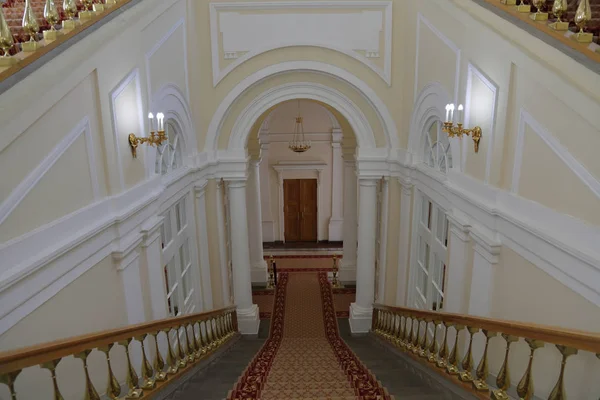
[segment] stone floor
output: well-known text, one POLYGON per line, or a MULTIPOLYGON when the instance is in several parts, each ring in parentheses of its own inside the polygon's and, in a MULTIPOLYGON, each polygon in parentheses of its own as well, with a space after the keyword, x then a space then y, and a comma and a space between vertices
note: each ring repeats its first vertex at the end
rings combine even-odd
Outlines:
MULTIPOLYGON (((407 361, 391 352, 372 338, 368 336, 351 337, 348 319, 338 319, 340 330, 340 334, 350 347, 396 399, 409 400, 434 400, 455 398, 439 387, 424 379, 411 368, 407 361)), ((260 348, 268 336, 269 320, 262 320, 258 338, 243 338, 230 350, 191 379, 170 398, 176 400, 221 400, 225 398, 247 365, 260 348)))

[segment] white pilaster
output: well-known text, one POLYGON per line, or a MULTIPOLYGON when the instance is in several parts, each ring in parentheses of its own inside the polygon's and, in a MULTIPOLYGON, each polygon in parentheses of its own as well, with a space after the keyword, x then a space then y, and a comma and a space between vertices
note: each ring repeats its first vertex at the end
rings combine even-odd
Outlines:
POLYGON ((470 235, 474 242, 473 264, 472 279, 471 283, 468 313, 475 316, 489 317, 491 312, 493 287, 493 268, 499 261, 499 257, 501 246, 500 242, 493 233, 487 231, 482 228, 474 228, 471 231, 470 235))
POLYGON ((269 143, 270 145, 268 130, 261 129, 259 136, 259 140, 261 148, 261 161, 259 164, 260 192, 262 195, 260 198, 262 234, 262 240, 266 242, 272 242, 276 240, 275 227, 271 208, 270 183, 269 156, 269 143))
POLYGON ((448 249, 449 247, 449 255, 447 283, 444 302, 444 311, 455 313, 467 313, 469 308, 468 301, 468 297, 470 282, 471 269, 468 265, 469 247, 470 239, 469 235, 470 225, 467 218, 456 210, 447 215, 448 220, 449 238, 448 249))
POLYGON ((352 282, 356 281, 357 249, 357 179, 355 171, 355 161, 344 161, 344 195, 343 252, 343 256, 340 268, 339 274, 341 282, 352 282))
POLYGON ((398 269, 397 282, 396 305, 401 306, 406 306, 407 302, 409 267, 410 244, 412 219, 411 217, 413 186, 409 180, 398 179, 401 185, 400 218, 398 222, 400 225, 399 233, 398 256, 398 269))
POLYGON ((387 245, 388 223, 389 201, 389 177, 385 177, 381 182, 381 200, 380 205, 381 209, 380 216, 381 219, 380 224, 380 230, 378 238, 379 240, 377 252, 379 252, 379 266, 378 264, 379 271, 378 288, 377 292, 378 296, 376 300, 379 303, 384 302, 385 288, 385 281, 387 257, 387 245))
POLYGON ((257 306, 252 303, 251 274, 248 226, 246 211, 246 180, 228 181, 229 195, 229 203, 231 228, 231 241, 233 272, 233 287, 238 319, 239 330, 243 334, 257 334, 259 327, 259 311, 257 306))
POLYGON ((248 218, 249 240, 251 268, 251 276, 252 282, 262 283, 266 283, 267 279, 267 265, 263 256, 263 243, 261 217, 261 200, 259 172, 259 160, 251 160, 249 163, 250 168, 247 189, 247 210, 248 218))
POLYGON ((201 185, 195 187, 196 211, 196 221, 198 240, 199 263, 201 280, 203 306, 202 311, 210 310, 213 309, 212 283, 211 278, 209 251, 206 210, 206 202, 205 191, 207 183, 206 181, 201 185))
POLYGON ((145 255, 147 271, 149 283, 151 307, 152 309, 152 319, 165 319, 168 315, 168 311, 166 299, 167 295, 162 260, 162 249, 160 235, 160 229, 163 223, 163 217, 156 217, 150 219, 143 225, 141 232, 143 236, 142 247, 145 255))
POLYGON ((217 179, 217 190, 216 209, 217 215, 219 255, 221 276, 223 300, 225 306, 231 305, 233 303, 233 299, 230 286, 232 277, 230 275, 228 265, 227 234, 225 228, 225 217, 223 187, 223 181, 217 179))
POLYGON ((135 235, 135 237, 131 238, 118 250, 112 253, 113 260, 121 277, 125 298, 125 305, 127 314, 128 324, 134 324, 141 323, 146 321, 144 306, 140 272, 140 246, 143 238, 142 235, 135 235))
POLYGON ((277 179, 278 185, 278 198, 279 226, 279 234, 277 240, 281 241, 285 243, 284 218, 284 187, 283 189, 284 182, 283 175, 283 171, 279 170, 277 171, 278 181, 277 179))
POLYGON ((377 225, 377 179, 369 178, 371 179, 359 179, 359 202, 358 227, 357 282, 356 301, 350 305, 350 326, 352 333, 365 333, 369 331, 371 326, 372 308, 374 299, 375 275, 374 265, 376 248, 375 241, 377 225))
POLYGON ((341 144, 343 135, 340 129, 334 128, 332 134, 332 189, 331 216, 329 226, 328 241, 339 241, 343 239, 343 193, 344 169, 342 155, 342 149, 341 144))

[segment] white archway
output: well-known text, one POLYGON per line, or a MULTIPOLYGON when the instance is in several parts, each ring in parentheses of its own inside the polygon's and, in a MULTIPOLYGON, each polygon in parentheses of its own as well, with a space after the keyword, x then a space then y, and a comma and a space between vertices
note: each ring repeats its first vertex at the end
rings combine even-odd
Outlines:
MULTIPOLYGON (((408 146, 408 150, 411 154, 412 162, 416 164, 423 161, 423 147, 424 133, 434 121, 444 122, 445 118, 445 106, 452 102, 451 97, 442 85, 438 83, 431 83, 424 87, 418 96, 414 105, 414 109, 411 120, 408 146)), ((461 155, 460 148, 460 139, 449 139, 453 160, 454 160, 452 169, 460 169, 461 164, 460 159, 461 155)))
MULTIPOLYGON (((376 113, 383 127, 386 140, 386 147, 393 150, 399 148, 399 143, 396 125, 385 104, 367 84, 349 72, 340 68, 326 63, 310 61, 293 61, 272 65, 254 73, 243 80, 229 92, 217 109, 208 128, 204 151, 215 154, 218 149, 218 138, 225 119, 237 99, 247 90, 258 83, 276 75, 293 72, 315 72, 334 77, 346 83, 356 90, 371 106, 376 113)), ((369 137, 361 131, 356 129, 358 125, 353 127, 357 135, 363 135, 363 141, 365 145, 371 143, 370 147, 375 148, 375 141, 373 136, 369 137)), ((345 104, 348 109, 348 103, 342 94, 341 98, 335 95, 336 91, 326 88, 330 91, 329 98, 336 98, 340 104, 345 104)), ((328 99, 324 97, 319 100, 329 105, 328 99)), ((230 141, 229 144, 240 146, 240 143, 230 141)), ((237 147, 239 151, 245 144, 245 138, 241 147, 237 147)), ((320 93, 325 97, 325 91, 320 93)), ((297 95, 291 98, 303 97, 297 95)), ((357 137, 357 143, 362 146, 357 137)), ((259 113, 254 120, 255 121, 260 115, 259 113)), ((355 106, 357 111, 363 113, 355 106)), ((368 131, 372 134, 370 127, 368 131)), ((293 95, 288 92, 288 96, 293 95)))

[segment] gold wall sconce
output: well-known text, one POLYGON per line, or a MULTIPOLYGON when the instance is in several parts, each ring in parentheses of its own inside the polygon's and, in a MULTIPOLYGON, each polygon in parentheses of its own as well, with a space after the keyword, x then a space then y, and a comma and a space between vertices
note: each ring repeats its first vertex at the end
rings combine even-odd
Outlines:
POLYGON ((154 120, 154 115, 151 113, 148 114, 149 122, 150 132, 148 137, 137 137, 134 133, 129 134, 128 139, 131 149, 133 158, 137 158, 137 148, 140 144, 145 143, 149 144, 151 146, 159 146, 168 139, 165 133, 164 122, 164 114, 159 112, 156 116, 157 123, 155 127, 154 120))
POLYGON ((446 104, 446 121, 443 125, 443 131, 448 134, 449 137, 461 137, 464 135, 471 136, 474 142, 474 152, 478 154, 482 131, 479 126, 469 129, 463 127, 464 108, 462 104, 458 106, 457 121, 456 126, 454 123, 454 116, 455 104, 446 104))

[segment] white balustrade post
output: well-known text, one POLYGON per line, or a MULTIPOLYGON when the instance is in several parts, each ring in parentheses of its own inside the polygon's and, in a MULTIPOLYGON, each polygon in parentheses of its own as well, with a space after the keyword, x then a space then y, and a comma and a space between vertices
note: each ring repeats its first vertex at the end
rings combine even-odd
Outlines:
POLYGON ((399 236, 398 255, 398 269, 397 282, 396 305, 401 306, 406 306, 407 302, 409 267, 410 244, 412 220, 411 216, 413 187, 412 183, 408 180, 399 179, 401 186, 400 213, 400 221, 397 222, 400 224, 399 236))
POLYGON ((211 277, 208 238, 206 208, 206 198, 205 194, 206 190, 207 182, 205 182, 200 186, 196 186, 195 190, 196 208, 196 222, 198 237, 199 262, 201 281, 202 294, 203 310, 211 310, 213 306, 212 286, 211 277))
POLYGON ((259 327, 259 311, 257 306, 252 303, 251 272, 248 227, 246 203, 246 180, 233 180, 228 182, 231 231, 231 241, 233 272, 233 287, 235 300, 237 308, 237 313, 239 329, 242 334, 257 334, 259 327))
POLYGON ((469 308, 468 313, 476 316, 489 317, 491 313, 493 285, 493 268, 499 261, 499 257, 501 244, 494 234, 488 232, 483 228, 472 228, 470 235, 474 242, 473 264, 472 277, 470 291, 469 308))
POLYGON ((259 167, 260 160, 251 160, 247 190, 247 207, 250 248, 251 276, 252 282, 263 283, 267 283, 267 265, 264 259, 263 252, 263 242, 261 218, 261 201, 259 167))
POLYGON ((224 182, 220 180, 217 180, 217 197, 216 206, 218 230, 217 232, 218 236, 219 254, 223 300, 225 306, 231 305, 233 303, 230 284, 231 280, 228 265, 227 233, 225 227, 225 216, 223 187, 224 182))
POLYGON ((469 254, 469 248, 470 238, 469 234, 470 226, 467 218, 458 211, 447 214, 448 222, 448 238, 449 258, 447 272, 447 284, 445 292, 443 310, 448 312, 464 314, 468 312, 468 295, 470 283, 471 269, 467 263, 469 254))
POLYGON ((342 149, 341 145, 343 135, 340 129, 334 129, 332 133, 332 186, 331 217, 329 223, 328 241, 339 241, 343 239, 343 216, 344 206, 343 202, 344 176, 344 167, 342 155, 342 149))
POLYGON ((344 161, 344 200, 343 247, 343 256, 339 272, 341 282, 352 282, 356 281, 357 249, 357 177, 355 171, 355 164, 354 160, 344 161))
POLYGON ((260 187, 259 192, 261 193, 260 200, 261 214, 262 236, 262 240, 266 242, 274 242, 276 238, 275 228, 271 205, 270 177, 269 160, 269 146, 270 144, 268 130, 261 129, 259 136, 260 147, 261 149, 260 154, 261 160, 259 164, 259 175, 260 187))
POLYGON ((377 224, 377 179, 371 178, 367 179, 359 179, 359 198, 358 233, 357 276, 356 283, 357 287, 356 296, 356 302, 352 303, 350 307, 350 326, 352 333, 367 333, 370 329, 374 298, 375 286, 374 277, 375 279, 375 261, 376 243, 375 243, 377 224))

